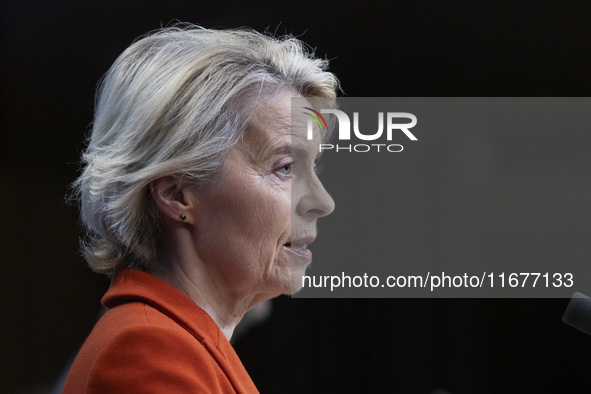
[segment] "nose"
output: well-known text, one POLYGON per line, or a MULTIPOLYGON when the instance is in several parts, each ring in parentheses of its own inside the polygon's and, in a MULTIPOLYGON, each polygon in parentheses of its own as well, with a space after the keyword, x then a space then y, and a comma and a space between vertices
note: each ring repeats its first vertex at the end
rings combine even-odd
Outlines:
POLYGON ((315 173, 306 185, 305 191, 297 204, 296 209, 297 213, 305 218, 315 219, 326 216, 333 212, 335 207, 334 201, 321 182, 315 173))

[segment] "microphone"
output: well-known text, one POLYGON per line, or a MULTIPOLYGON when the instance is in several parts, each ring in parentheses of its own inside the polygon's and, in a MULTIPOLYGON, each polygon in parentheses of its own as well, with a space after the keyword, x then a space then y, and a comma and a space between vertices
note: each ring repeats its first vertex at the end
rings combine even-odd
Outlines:
POLYGON ((575 292, 570 300, 562 318, 563 322, 591 336, 591 298, 579 292, 575 292))

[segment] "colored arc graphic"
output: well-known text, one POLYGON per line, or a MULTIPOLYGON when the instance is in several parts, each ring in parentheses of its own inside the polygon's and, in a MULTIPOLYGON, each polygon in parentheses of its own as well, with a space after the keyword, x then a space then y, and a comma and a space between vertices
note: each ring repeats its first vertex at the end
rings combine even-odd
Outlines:
POLYGON ((313 112, 316 116, 307 112, 302 112, 305 114, 313 118, 318 124, 321 130, 323 129, 328 131, 328 127, 326 122, 323 116, 317 111, 311 108, 307 107, 303 107, 303 108, 313 112), (323 126, 318 118, 318 117, 321 119, 324 124, 324 128, 323 126))

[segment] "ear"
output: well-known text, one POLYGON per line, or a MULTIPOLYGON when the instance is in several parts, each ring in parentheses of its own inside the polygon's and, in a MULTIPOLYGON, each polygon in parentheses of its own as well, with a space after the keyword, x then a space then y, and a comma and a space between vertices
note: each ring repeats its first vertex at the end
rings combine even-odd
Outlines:
POLYGON ((152 197, 156 203, 160 211, 167 217, 173 221, 191 224, 195 224, 195 209, 198 202, 193 190, 189 185, 180 185, 178 179, 168 176, 155 180, 149 184, 152 197))

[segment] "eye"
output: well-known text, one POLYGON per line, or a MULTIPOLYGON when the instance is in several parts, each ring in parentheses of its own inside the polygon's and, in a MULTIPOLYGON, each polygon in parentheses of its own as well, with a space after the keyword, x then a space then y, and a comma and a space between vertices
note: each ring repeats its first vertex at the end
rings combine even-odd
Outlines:
POLYGON ((276 170, 278 172, 284 175, 291 175, 292 163, 288 163, 284 165, 276 170))

